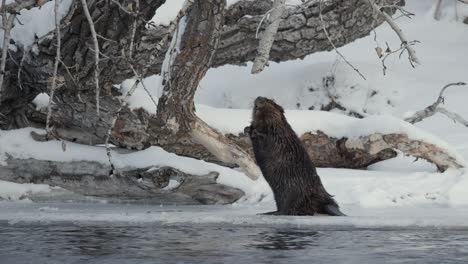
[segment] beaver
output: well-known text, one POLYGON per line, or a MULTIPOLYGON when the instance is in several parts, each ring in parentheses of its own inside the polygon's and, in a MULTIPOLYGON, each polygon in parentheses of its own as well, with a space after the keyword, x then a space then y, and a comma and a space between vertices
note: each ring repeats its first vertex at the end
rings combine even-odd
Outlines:
POLYGON ((325 189, 317 173, 316 169, 307 152, 303 144, 291 127, 285 118, 283 108, 270 99, 263 97, 257 97, 254 103, 251 125, 245 128, 244 132, 249 135, 252 143, 256 161, 273 192, 277 207, 277 211, 265 214, 280 215, 313 215, 317 213, 335 216, 344 216, 336 202, 332 197, 325 189))

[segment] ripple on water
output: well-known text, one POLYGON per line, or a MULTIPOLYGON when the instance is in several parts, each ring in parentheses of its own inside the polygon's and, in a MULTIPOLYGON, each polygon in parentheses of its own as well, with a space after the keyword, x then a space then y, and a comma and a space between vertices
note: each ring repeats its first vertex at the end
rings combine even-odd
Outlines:
POLYGON ((312 259, 317 263, 465 263, 468 258, 468 231, 441 229, 404 229, 400 230, 368 229, 329 229, 322 230, 289 228, 206 225, 164 225, 160 224, 150 225, 114 225, 96 224, 90 225, 66 223, 60 223, 52 225, 40 224, 0 225, 0 263, 114 263, 261 263, 310 263, 312 259))

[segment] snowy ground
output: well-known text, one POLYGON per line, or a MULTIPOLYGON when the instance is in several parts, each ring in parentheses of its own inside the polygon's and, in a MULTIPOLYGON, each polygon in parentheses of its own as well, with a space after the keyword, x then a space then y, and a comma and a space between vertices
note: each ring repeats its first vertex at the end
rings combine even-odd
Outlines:
MULTIPOLYGON (((261 74, 252 77, 249 67, 227 66, 210 70, 197 91, 198 114, 209 123, 224 132, 239 132, 249 123, 250 109, 253 99, 260 95, 273 98, 287 109, 288 118, 298 132, 327 128, 327 132, 341 135, 363 133, 366 127, 377 128, 407 129, 398 121, 406 112, 419 110, 434 102, 442 86, 451 82, 468 81, 468 26, 450 20, 450 9, 444 10, 445 18, 437 23, 429 17, 431 1, 410 0, 407 8, 418 15, 412 20, 399 19, 399 24, 410 38, 422 41, 415 48, 423 64, 412 70, 405 58, 392 57, 387 63, 387 75, 383 76, 381 67, 374 50, 376 46, 384 47, 386 40, 393 49, 400 45, 393 31, 386 24, 377 29, 377 44, 372 35, 339 49, 367 77, 367 81, 362 79, 331 52, 318 53, 301 60, 273 64, 261 74), (365 119, 361 125, 347 123, 351 118, 334 114, 306 111, 311 106, 318 107, 326 101, 325 92, 321 86, 323 76, 335 74, 335 85, 332 91, 344 106, 364 115, 387 115, 365 119), (368 126, 373 123, 379 126, 368 126)), ((438 173, 432 165, 419 161, 414 163, 411 158, 403 157, 373 165, 366 171, 338 169, 318 169, 324 184, 350 217, 344 218, 319 217, 315 218, 291 218, 258 216, 254 214, 274 209, 270 188, 263 182, 253 183, 239 172, 203 162, 176 156, 155 148, 138 153, 116 156, 117 164, 123 166, 137 162, 140 166, 162 165, 175 165, 188 172, 203 173, 212 170, 221 171, 220 182, 244 189, 248 195, 236 205, 199 210, 179 207, 178 212, 166 212, 156 207, 124 207, 105 205, 70 209, 68 205, 57 205, 56 209, 41 209, 45 204, 0 202, 0 220, 17 221, 80 221, 97 220, 168 222, 221 222, 258 224, 337 225, 368 226, 382 225, 451 226, 467 227, 468 207, 468 174, 463 170, 438 173), (257 203, 258 197, 267 194, 261 203, 257 203)), ((29 129, 12 132, 0 132, 1 147, 0 162, 5 151, 17 157, 40 157, 51 160, 84 159, 106 161, 105 151, 98 147, 87 147, 67 142, 67 152, 63 152, 59 142, 37 143, 28 138, 29 129)), ((443 117, 436 116, 416 126, 434 135, 411 128, 415 135, 436 140, 454 153, 459 153, 459 160, 468 160, 468 129, 443 117)), ((25 201, 30 197, 54 192, 51 187, 38 185, 22 185, 0 182, 0 200, 25 201)), ((446 108, 456 112, 468 119, 468 109, 465 102, 468 97, 468 87, 449 89, 446 94, 446 108)), ((130 101, 131 107, 143 107, 154 113, 155 108, 142 89, 138 89, 130 101)), ((159 77, 155 76, 145 80, 156 98, 160 93, 159 77)), ((46 99, 38 98, 38 105, 46 99)))

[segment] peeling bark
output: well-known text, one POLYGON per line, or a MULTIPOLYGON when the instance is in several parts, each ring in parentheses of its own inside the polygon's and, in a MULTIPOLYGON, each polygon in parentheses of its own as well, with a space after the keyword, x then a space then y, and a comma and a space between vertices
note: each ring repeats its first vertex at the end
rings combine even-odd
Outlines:
POLYGON ((397 149, 408 155, 418 158, 422 158, 435 165, 436 165, 439 171, 443 172, 449 168, 459 169, 464 167, 464 165, 444 149, 434 144, 420 140, 410 139, 406 134, 388 134, 384 135, 376 133, 368 136, 355 139, 348 139, 345 144, 348 149, 353 149, 362 150, 373 155, 388 149, 397 149))

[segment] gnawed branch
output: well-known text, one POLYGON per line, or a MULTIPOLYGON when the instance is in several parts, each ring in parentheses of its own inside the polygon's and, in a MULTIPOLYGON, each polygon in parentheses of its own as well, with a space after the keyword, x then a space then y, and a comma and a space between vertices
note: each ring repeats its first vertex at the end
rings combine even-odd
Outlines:
POLYGON ((263 33, 260 39, 257 52, 258 52, 253 64, 251 72, 252 74, 256 74, 261 72, 267 66, 269 59, 270 55, 270 51, 272 47, 277 32, 280 24, 282 14, 284 13, 286 0, 275 0, 273 4, 273 8, 264 15, 268 17, 269 23, 263 33))
POLYGON ((201 144, 212 154, 219 160, 225 163, 235 164, 242 168, 251 179, 256 180, 261 174, 260 170, 252 158, 252 156, 233 141, 228 138, 209 126, 197 117, 197 121, 193 125, 193 129, 190 133, 195 143, 201 144))
POLYGON ((459 82, 457 83, 452 83, 447 85, 443 87, 439 94, 439 96, 435 102, 429 106, 424 109, 417 112, 410 116, 405 118, 405 122, 406 121, 413 124, 419 122, 436 114, 436 113, 440 113, 445 115, 454 121, 462 124, 463 125, 468 127, 468 122, 459 115, 455 113, 451 112, 444 108, 439 106, 444 103, 445 99, 443 95, 446 90, 450 87, 455 86, 464 86, 467 84, 463 82, 459 82))

